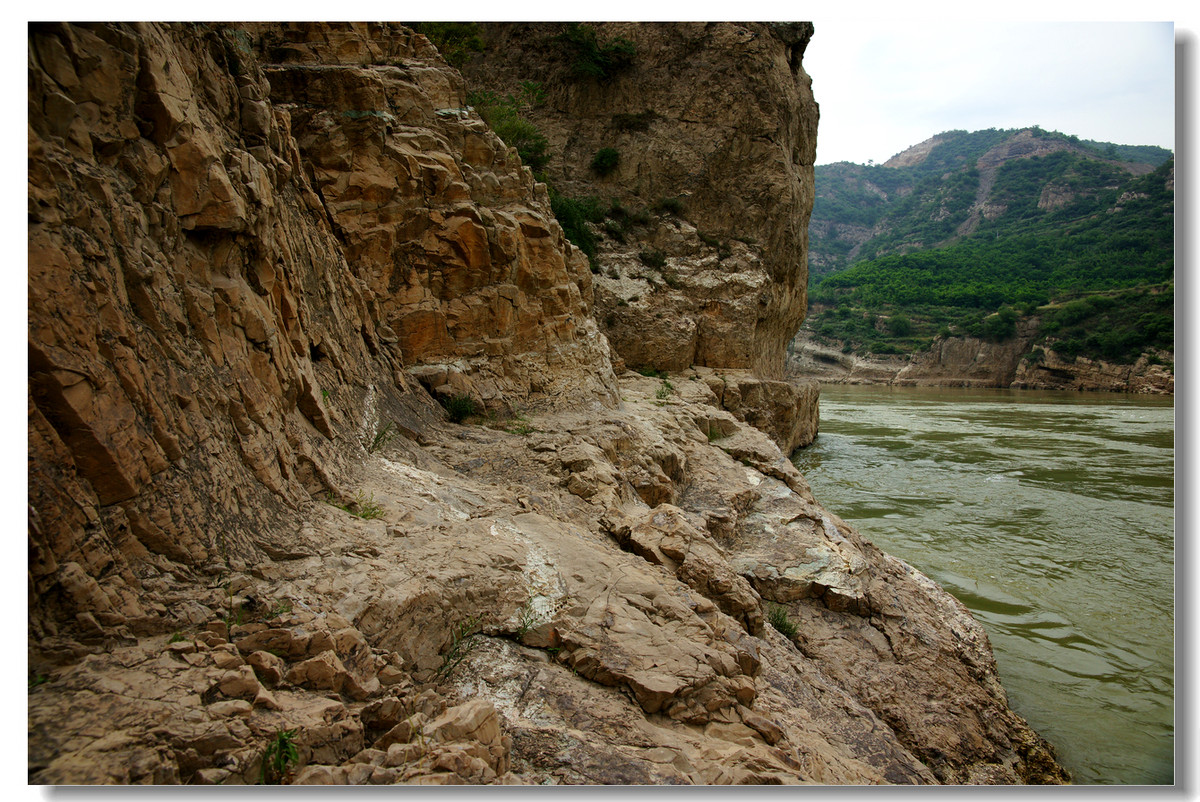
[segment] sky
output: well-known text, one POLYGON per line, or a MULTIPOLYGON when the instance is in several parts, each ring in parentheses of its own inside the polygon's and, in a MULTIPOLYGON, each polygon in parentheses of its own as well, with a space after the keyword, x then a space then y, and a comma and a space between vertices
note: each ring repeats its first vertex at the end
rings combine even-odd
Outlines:
POLYGON ((814 95, 821 109, 816 163, 843 161, 878 163, 943 131, 956 129, 1021 128, 1035 125, 1092 140, 1121 144, 1154 145, 1174 150, 1175 64, 1174 26, 1170 23, 1080 21, 1076 22, 910 19, 814 17, 815 33, 804 56, 804 69, 812 77, 814 95))

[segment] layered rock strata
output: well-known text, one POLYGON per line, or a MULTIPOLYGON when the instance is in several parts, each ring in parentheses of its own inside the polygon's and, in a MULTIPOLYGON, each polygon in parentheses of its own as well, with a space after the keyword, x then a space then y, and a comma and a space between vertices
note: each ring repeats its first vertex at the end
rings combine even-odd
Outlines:
POLYGON ((266 534, 310 496, 334 491, 341 466, 376 438, 383 417, 403 429, 440 414, 412 379, 495 406, 616 398, 607 347, 591 315, 587 262, 569 246, 527 170, 478 119, 462 114, 462 83, 424 39, 402 29, 286 27, 274 35, 302 39, 322 53, 355 53, 352 63, 264 69, 253 55, 258 33, 211 26, 98 25, 33 27, 30 40, 29 298, 31 566, 36 617, 51 621, 81 615, 147 616, 129 560, 164 557, 199 567, 242 561, 278 547, 266 534), (304 105, 288 93, 310 86, 304 105), (195 477, 222 476, 215 487, 195 477))
POLYGON ((408 783, 1057 782, 1065 778, 1046 745, 1007 706, 983 631, 957 602, 908 566, 881 553, 818 503, 776 442, 801 437, 793 424, 765 419, 789 403, 769 382, 731 370, 617 377, 592 317, 586 260, 568 245, 529 172, 460 104, 462 82, 423 38, 397 25, 35 25, 30 28, 29 221, 29 776, 32 783, 408 783), (434 394, 486 401, 462 425, 449 423, 434 394))
POLYGON ((843 353, 837 349, 814 342, 801 333, 790 347, 788 367, 789 376, 838 384, 877 384, 901 386, 990 387, 1000 388, 1116 392, 1167 395, 1174 393, 1173 352, 1149 352, 1128 364, 1117 364, 1081 357, 1069 358, 1056 352, 1052 345, 1034 346, 1037 325, 1024 322, 1014 339, 998 343, 971 337, 936 337, 929 350, 907 356, 867 357, 843 353))

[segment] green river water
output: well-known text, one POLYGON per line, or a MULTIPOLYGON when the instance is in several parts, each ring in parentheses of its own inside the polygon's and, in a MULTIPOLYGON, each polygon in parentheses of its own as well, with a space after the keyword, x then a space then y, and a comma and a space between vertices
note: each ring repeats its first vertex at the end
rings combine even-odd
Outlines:
POLYGON ((1077 784, 1171 784, 1174 771, 1174 399, 1109 394, 823 385, 821 389, 820 433, 814 444, 792 456, 822 504, 856 526, 869 540, 920 569, 961 600, 987 629, 1011 706, 1052 743, 1077 784))

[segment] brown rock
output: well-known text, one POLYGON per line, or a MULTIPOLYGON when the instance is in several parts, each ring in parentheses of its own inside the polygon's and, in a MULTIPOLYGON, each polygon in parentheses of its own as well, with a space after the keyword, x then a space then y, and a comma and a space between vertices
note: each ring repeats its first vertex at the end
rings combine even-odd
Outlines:
POLYGON ((237 716, 246 717, 250 715, 252 708, 251 704, 243 700, 232 700, 234 701, 217 702, 208 706, 209 713, 215 717, 220 717, 237 716))
MULTIPOLYGON (((594 278, 585 257, 567 244, 544 189, 466 105, 466 87, 423 35, 385 23, 212 26, 103 23, 29 27, 29 500, 30 664, 53 678, 29 690, 28 779, 39 785, 257 781, 266 737, 294 728, 305 781, 447 783, 963 782, 1062 779, 1047 747, 1006 705, 983 633, 927 579, 885 556, 817 504, 784 453, 803 393, 740 375, 717 391, 696 372, 670 379, 613 376, 607 342, 592 314, 596 281, 615 322, 627 349, 648 346, 681 363, 770 366, 801 309, 808 119, 790 117, 808 87, 799 63, 808 27, 606 25, 603 37, 628 30, 638 41, 645 108, 610 106, 639 95, 576 82, 554 83, 555 108, 663 116, 662 132, 624 144, 647 182, 623 201, 691 192, 691 212, 656 211, 637 244, 604 242, 600 252, 623 276, 594 278), (470 394, 493 412, 528 403, 529 435, 476 423, 452 427, 422 385, 440 394, 470 394), (762 624, 755 595, 785 599, 802 628, 805 652, 762 624), (242 614, 256 623, 210 628, 189 647, 162 651, 166 633, 242 614), (666 254, 658 293, 629 270, 643 246, 666 254), (372 703, 385 664, 432 685, 416 695, 401 682, 372 703), (321 501, 380 498, 384 520, 366 521, 321 501), (679 83, 678 64, 699 88, 693 108, 660 88, 679 83), (296 610, 262 623, 268 600, 286 598, 296 610), (734 219, 761 244, 731 243, 734 219), (355 757, 382 738, 396 739, 365 762, 355 757), (746 126, 720 126, 724 113, 745 116, 746 126), (627 551, 608 535, 628 525, 627 551)), ((587 149, 614 126, 611 116, 553 130, 554 141, 587 149)), ((563 163, 556 186, 573 193, 586 183, 563 163)))
POLYGON ((515 94, 520 80, 540 82, 548 99, 525 112, 547 137, 554 157, 544 169, 558 190, 570 196, 616 197, 626 209, 652 209, 647 225, 625 243, 602 237, 596 282, 596 314, 614 348, 629 366, 678 371, 693 365, 751 369, 763 376, 782 379, 785 347, 804 318, 806 303, 806 231, 812 201, 817 109, 801 60, 813 29, 809 22, 786 28, 760 23, 728 24, 683 23, 671 24, 594 23, 590 26, 601 43, 621 37, 630 42, 637 53, 599 92, 595 81, 574 75, 557 38, 565 27, 559 23, 496 23, 483 26, 487 50, 463 69, 472 86, 515 94), (584 168, 603 147, 615 147, 621 155, 616 171, 602 178, 584 168), (646 266, 637 254, 657 250, 666 261, 661 268, 646 266), (723 67, 735 53, 739 68, 734 79, 723 67), (676 215, 663 200, 679 202, 683 209, 676 215))
POLYGON ((280 657, 268 652, 259 650, 252 652, 246 657, 246 661, 253 669, 259 680, 272 687, 277 686, 283 679, 286 672, 286 664, 280 657))
POLYGON ((317 656, 293 665, 286 673, 285 678, 289 683, 313 689, 340 692, 350 679, 344 665, 332 650, 321 653, 317 656))
POLYGON ((473 700, 467 703, 447 709, 442 715, 425 725, 424 734, 436 742, 449 741, 472 740, 487 744, 497 741, 500 737, 499 723, 494 706, 485 700, 473 700))
POLYGON ((262 689, 251 667, 247 665, 242 665, 236 669, 228 671, 224 674, 214 687, 225 697, 241 699, 255 699, 262 689))

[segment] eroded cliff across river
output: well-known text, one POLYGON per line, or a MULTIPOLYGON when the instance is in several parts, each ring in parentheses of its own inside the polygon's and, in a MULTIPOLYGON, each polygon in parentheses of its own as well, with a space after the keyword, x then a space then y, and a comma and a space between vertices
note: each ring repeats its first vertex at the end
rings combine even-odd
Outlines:
POLYGON ((908 355, 886 356, 847 354, 831 346, 818 343, 802 331, 788 347, 788 375, 833 384, 891 385, 901 387, 983 387, 1044 390, 1126 392, 1150 395, 1170 395, 1174 393, 1173 352, 1147 352, 1131 363, 1111 363, 1081 356, 1068 358, 1050 347, 1033 346, 1036 327, 1025 325, 1015 338, 1002 342, 993 342, 971 336, 935 337, 928 350, 908 355))

